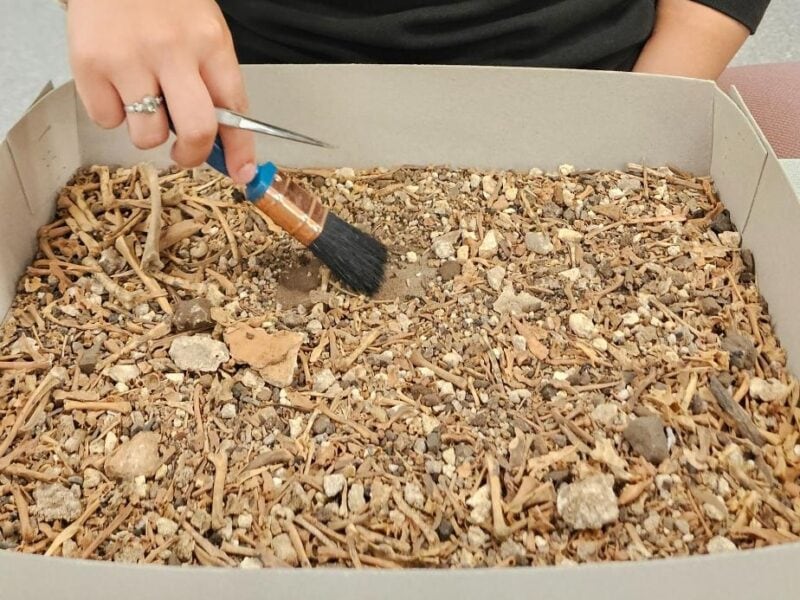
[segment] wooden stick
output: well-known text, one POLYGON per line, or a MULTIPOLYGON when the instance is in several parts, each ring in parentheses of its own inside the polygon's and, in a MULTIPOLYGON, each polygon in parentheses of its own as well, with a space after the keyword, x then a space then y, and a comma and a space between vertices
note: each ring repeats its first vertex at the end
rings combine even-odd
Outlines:
POLYGON ((114 533, 119 526, 128 519, 134 509, 132 505, 126 505, 111 523, 96 536, 88 547, 81 552, 81 558, 85 559, 89 558, 110 535, 114 533))
POLYGON ((737 429, 741 434, 758 446, 762 446, 766 441, 758 429, 753 422, 750 416, 739 404, 735 402, 730 394, 716 376, 712 376, 709 383, 711 391, 719 405, 726 414, 733 419, 737 429))
POLYGON ((162 322, 157 325, 142 335, 135 338, 129 342, 119 351, 107 357, 97 365, 96 370, 101 371, 141 345, 154 340, 162 338, 170 332, 171 326, 167 323, 162 322))
POLYGON ((163 269, 164 265, 160 258, 159 244, 161 236, 162 220, 161 216, 162 206, 162 201, 159 181, 157 172, 151 164, 146 164, 142 166, 150 193, 150 215, 148 221, 148 229, 141 264, 144 271, 149 272, 163 269))
POLYGON ((301 565, 304 567, 311 567, 310 561, 303 545, 302 540, 296 527, 291 520, 285 520, 286 528, 291 542, 300 560, 301 565))
POLYGON ((64 367, 58 366, 52 368, 29 397, 19 412, 10 431, 5 438, 0 444, 0 458, 4 455, 15 439, 26 420, 40 401, 46 398, 52 389, 63 384, 67 379, 68 375, 67 371, 64 367))
MULTIPOLYGON (((332 559, 339 560, 353 560, 349 553, 344 550, 327 546, 321 546, 317 552, 318 557, 322 562, 326 562, 332 559)), ((362 554, 357 554, 358 559, 365 565, 387 569, 398 569, 402 567, 399 564, 388 560, 362 554)))
POLYGON ((156 295, 160 307, 167 314, 172 315, 173 311, 166 297, 166 293, 153 278, 149 277, 142 269, 124 237, 120 236, 115 240, 115 247, 125 259, 129 265, 139 277, 152 294, 156 295))
POLYGON ((337 361, 336 364, 337 368, 341 371, 345 371, 351 367, 359 357, 369 346, 373 344, 382 333, 382 329, 377 329, 372 331, 364 338, 356 349, 348 356, 337 361))
POLYGON ((486 467, 489 480, 493 519, 493 527, 495 537, 500 540, 504 540, 511 535, 511 531, 505 522, 502 505, 501 486, 499 471, 499 467, 496 460, 493 456, 486 455, 486 467))
POLYGON ((24 542, 28 543, 32 541, 34 537, 34 531, 30 520, 28 504, 21 490, 17 484, 13 484, 11 488, 12 493, 19 517, 21 536, 24 542))
POLYGON ((420 530, 430 544, 435 544, 439 541, 437 535, 430 526, 425 523, 422 519, 405 501, 397 490, 393 490, 392 496, 400 511, 408 517, 420 530))
POLYGON ((210 455, 209 459, 215 467, 215 474, 213 486, 212 505, 212 526, 216 529, 224 528, 224 489, 228 466, 228 456, 223 452, 210 455))
POLYGON ((422 368, 426 368, 430 370, 440 378, 451 383, 460 389, 465 390, 468 386, 466 379, 455 375, 437 366, 426 359, 422 355, 419 351, 414 351, 410 358, 411 363, 415 366, 422 368))
POLYGON ((221 210, 214 203, 210 206, 215 216, 220 223, 225 233, 229 243, 234 261, 238 264, 240 261, 241 257, 235 236, 227 220, 221 210))
POLYGON ((119 301, 124 308, 130 310, 138 303, 137 296, 125 289, 110 278, 102 269, 98 262, 92 256, 87 256, 82 260, 82 264, 94 270, 93 277, 112 296, 119 301))
POLYGON ((99 507, 101 503, 100 499, 106 488, 102 488, 95 493, 94 498, 80 517, 63 530, 55 539, 45 553, 45 556, 53 556, 58 549, 62 546, 64 542, 72 538, 82 527, 86 520, 93 515, 99 507))
POLYGON ((200 231, 204 225, 192 219, 187 219, 176 223, 166 228, 160 239, 159 244, 162 249, 167 249, 175 245, 185 239, 192 236, 200 231))
POLYGON ((50 368, 51 363, 44 361, 0 361, 0 370, 12 370, 35 371, 50 368))
POLYGON ((64 412, 81 411, 102 411, 118 412, 124 414, 129 414, 132 410, 132 406, 130 402, 124 401, 84 401, 68 400, 64 402, 64 412))
POLYGON ((229 566, 235 566, 236 562, 232 559, 224 552, 213 545, 205 538, 198 533, 190 524, 184 521, 181 525, 195 541, 197 545, 209 555, 221 561, 229 566))

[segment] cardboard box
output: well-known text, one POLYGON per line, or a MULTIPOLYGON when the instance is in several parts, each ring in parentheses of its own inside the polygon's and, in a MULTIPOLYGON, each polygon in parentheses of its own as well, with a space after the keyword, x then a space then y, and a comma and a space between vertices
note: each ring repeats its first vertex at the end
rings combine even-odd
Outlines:
MULTIPOLYGON (((800 319, 795 317, 800 280, 800 202, 775 156, 744 107, 709 82, 618 73, 500 68, 389 66, 262 66, 245 68, 253 115, 334 143, 339 149, 331 151, 260 138, 259 157, 286 166, 373 166, 445 164, 460 168, 553 169, 566 162, 580 168, 624 168, 629 161, 656 166, 667 164, 702 175, 710 174, 755 260, 759 284, 794 373, 800 372, 800 319)), ((78 600, 113 596, 121 600, 160 599, 346 598, 350 600, 384 598, 517 598, 690 600, 787 599, 800 597, 800 544, 730 554, 632 563, 504 570, 368 572, 349 570, 243 571, 202 568, 138 567, 0 552, 0 598, 78 600)), ((134 151, 123 128, 108 133, 91 125, 71 83, 45 94, 10 131, 0 150, 0 315, 5 313, 14 296, 15 284, 36 251, 36 229, 52 218, 55 194, 80 165, 129 164, 146 159, 167 166, 167 149, 149 153, 134 151)))

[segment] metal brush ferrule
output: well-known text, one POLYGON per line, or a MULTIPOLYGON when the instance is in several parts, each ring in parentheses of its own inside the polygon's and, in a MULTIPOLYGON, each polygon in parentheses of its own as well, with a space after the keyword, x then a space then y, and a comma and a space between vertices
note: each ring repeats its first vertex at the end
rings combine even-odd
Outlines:
POLYGON ((276 169, 272 175, 272 180, 261 196, 253 202, 257 208, 266 214, 280 227, 306 247, 310 246, 319 236, 323 230, 328 211, 317 198, 301 186, 276 169))

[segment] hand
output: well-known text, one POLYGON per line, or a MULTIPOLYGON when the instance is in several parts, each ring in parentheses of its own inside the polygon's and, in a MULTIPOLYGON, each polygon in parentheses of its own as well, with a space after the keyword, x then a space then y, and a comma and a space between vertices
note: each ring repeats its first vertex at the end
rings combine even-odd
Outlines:
POLYGON ((633 70, 639 72, 679 76, 712 80, 716 80, 722 73, 747 39, 750 32, 743 24, 716 10, 693 0, 658 0, 656 20, 653 34, 645 45, 633 70))
MULTIPOLYGON (((104 128, 116 128, 127 118, 130 138, 138 148, 147 149, 159 146, 168 140, 169 130, 165 111, 161 108, 154 114, 125 113, 124 106, 150 95, 164 95, 175 128, 177 140, 172 149, 172 159, 183 168, 201 165, 208 156, 218 129, 214 113, 215 106, 242 112, 247 111, 247 99, 231 36, 222 14, 213 0, 70 0, 68 6, 68 36, 71 65, 78 92, 92 120, 104 128)), ((228 172, 236 183, 248 183, 256 173, 253 138, 251 133, 221 127, 219 131, 225 150, 228 172)))

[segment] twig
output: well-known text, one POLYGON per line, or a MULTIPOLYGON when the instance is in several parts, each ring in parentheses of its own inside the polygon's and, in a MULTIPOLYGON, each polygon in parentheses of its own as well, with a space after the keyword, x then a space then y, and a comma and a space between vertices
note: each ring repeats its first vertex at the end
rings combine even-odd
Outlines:
POLYGON ((392 496, 399 510, 417 526, 430 544, 434 544, 438 543, 438 537, 431 527, 425 523, 421 517, 408 505, 397 490, 393 490, 392 496))
POLYGON ((21 490, 17 484, 13 484, 11 489, 17 509, 20 525, 20 530, 21 536, 24 542, 28 543, 32 541, 34 537, 34 531, 30 520, 28 504, 21 490))
POLYGON ((115 246, 118 252, 119 252, 152 294, 156 297, 160 307, 166 314, 173 315, 173 310, 165 297, 167 295, 154 279, 148 276, 142 269, 124 237, 121 236, 116 239, 115 246))
POLYGON ((124 414, 129 414, 132 410, 132 406, 130 402, 124 401, 96 401, 98 402, 69 400, 64 402, 64 412, 81 411, 103 411, 118 412, 124 414))
POLYGON ((95 370, 101 371, 108 366, 115 363, 121 358, 137 348, 141 345, 163 337, 169 333, 171 329, 170 324, 163 322, 157 325, 145 333, 128 342, 121 350, 107 357, 98 363, 95 370))
POLYGON ((489 480, 493 520, 493 528, 495 537, 500 540, 504 540, 511 535, 511 531, 505 521, 503 513, 499 467, 495 458, 487 454, 486 459, 486 467, 489 480))
POLYGON ((198 546, 210 556, 229 566, 235 566, 236 562, 232 559, 224 552, 213 545, 205 538, 196 531, 188 522, 184 521, 181 525, 194 540, 198 546))
POLYGON ((89 504, 81 516, 62 531, 55 539, 45 553, 45 556, 53 556, 58 549, 68 540, 72 538, 75 534, 79 532, 88 518, 92 516, 99 507, 101 503, 101 498, 107 489, 103 487, 96 492, 93 499, 89 504))
POLYGON ((126 290, 121 286, 112 280, 102 269, 97 261, 92 256, 88 256, 83 259, 82 264, 95 270, 93 274, 94 279, 98 281, 109 294, 118 300, 123 307, 129 310, 133 308, 138 302, 136 295, 126 290))
POLYGON ((748 439, 758 446, 764 445, 765 439, 755 425, 749 415, 739 404, 735 402, 730 394, 716 376, 711 376, 709 384, 711 391, 720 406, 726 414, 732 418, 738 431, 748 439))
POLYGON ((91 544, 81 552, 81 558, 88 559, 110 535, 114 533, 119 526, 128 519, 134 509, 132 505, 127 505, 118 514, 110 524, 97 535, 93 537, 91 544))
MULTIPOLYGON (((326 562, 332 559, 339 560, 353 560, 348 551, 327 546, 321 546, 317 553, 321 562, 326 562)), ((357 554, 358 559, 364 564, 375 567, 387 569, 398 569, 403 568, 399 564, 388 560, 362 554, 357 554)))
POLYGON ((375 329, 370 332, 361 342, 355 350, 350 355, 339 360, 336 364, 337 368, 341 371, 345 371, 349 369, 366 349, 375 342, 378 338, 383 333, 381 329, 375 329))
POLYGON ((0 370, 13 370, 34 371, 43 370, 51 367, 51 363, 46 361, 0 361, 0 370))
POLYGON ((146 164, 141 167, 145 175, 150 195, 150 211, 147 234, 141 262, 142 269, 147 272, 163 269, 164 265, 160 258, 159 242, 160 242, 162 222, 161 216, 162 202, 160 186, 157 172, 151 164, 146 164))
POLYGON ((230 245, 234 261, 238 264, 240 261, 241 257, 235 236, 227 220, 222 212, 217 205, 213 204, 212 203, 211 208, 215 216, 221 225, 230 245))
POLYGON ((426 359, 422 355, 419 351, 414 351, 411 355, 410 360, 413 365, 422 368, 426 368, 430 370, 440 378, 451 383, 460 389, 465 390, 468 386, 466 379, 455 375, 437 366, 426 359))
POLYGON ((26 420, 40 402, 46 398, 52 389, 60 385, 63 385, 69 375, 64 367, 58 366, 52 368, 29 397, 19 412, 11 429, 4 439, 0 444, 0 458, 4 455, 15 439, 26 420))
POLYGON ((292 521, 287 519, 285 522, 286 528, 291 542, 300 560, 301 565, 304 567, 312 567, 304 547, 298 531, 296 527, 292 521))
POLYGON ((210 455, 209 459, 215 467, 215 471, 212 500, 212 526, 217 529, 224 527, 224 489, 228 466, 228 455, 224 452, 210 455))

